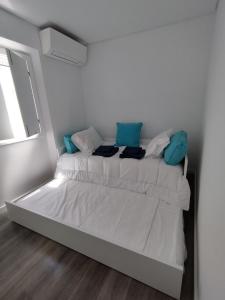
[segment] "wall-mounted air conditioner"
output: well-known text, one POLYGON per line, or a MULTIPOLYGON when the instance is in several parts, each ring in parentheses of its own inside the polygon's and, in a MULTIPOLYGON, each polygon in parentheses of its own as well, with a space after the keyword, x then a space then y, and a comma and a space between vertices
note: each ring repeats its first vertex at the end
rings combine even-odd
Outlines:
POLYGON ((67 63, 75 64, 80 66, 84 64, 86 64, 85 63, 87 59, 87 47, 78 42, 59 32, 54 29, 49 27, 41 31, 40 32, 42 47, 43 54, 44 54, 53 58, 61 60, 67 63))

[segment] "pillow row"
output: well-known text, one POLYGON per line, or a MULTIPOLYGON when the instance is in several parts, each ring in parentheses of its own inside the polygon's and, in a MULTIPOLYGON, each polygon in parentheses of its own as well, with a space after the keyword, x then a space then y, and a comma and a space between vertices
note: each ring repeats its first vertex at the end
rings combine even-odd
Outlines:
MULTIPOLYGON (((101 145, 102 145, 103 141, 101 137, 93 127, 91 127, 86 130, 81 131, 76 133, 72 135, 64 135, 64 142, 66 149, 68 153, 74 153, 80 150, 85 153, 90 154, 95 150, 101 145)), ((144 123, 139 122, 137 123, 117 123, 117 127, 116 146, 124 146, 137 147, 140 145, 141 129, 144 123)))
MULTIPOLYGON (((180 163, 184 158, 187 153, 188 146, 187 139, 187 133, 183 131, 180 131, 173 134, 173 130, 170 129, 166 131, 161 133, 151 140, 147 147, 146 152, 146 157, 158 157, 163 156, 166 163, 172 165, 176 165, 180 163)), ((96 130, 92 126, 86 130, 81 131, 76 133, 72 135, 64 135, 64 142, 66 149, 68 153, 74 153, 80 150, 81 151, 89 155, 93 153, 99 146, 103 144, 103 140, 96 130)), ((138 122, 140 123, 117 123, 116 146, 120 146, 139 147, 140 143, 141 130, 144 123, 138 122)))

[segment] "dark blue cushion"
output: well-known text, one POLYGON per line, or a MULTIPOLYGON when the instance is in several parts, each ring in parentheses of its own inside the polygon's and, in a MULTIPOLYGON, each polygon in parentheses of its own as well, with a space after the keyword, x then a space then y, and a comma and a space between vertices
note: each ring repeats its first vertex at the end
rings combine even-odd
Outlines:
POLYGON ((64 135, 64 143, 66 150, 67 153, 72 153, 70 154, 78 152, 79 150, 74 144, 71 139, 72 134, 71 136, 71 134, 66 134, 68 135, 64 135))
POLYGON ((139 147, 140 143, 141 131, 143 124, 142 122, 137 122, 139 123, 117 123, 116 145, 117 146, 124 146, 135 147, 139 147))
POLYGON ((184 131, 178 131, 180 132, 176 132, 170 139, 170 143, 166 148, 164 152, 164 160, 167 164, 172 165, 176 165, 180 163, 184 158, 187 153, 188 149, 188 144, 187 133, 184 131))

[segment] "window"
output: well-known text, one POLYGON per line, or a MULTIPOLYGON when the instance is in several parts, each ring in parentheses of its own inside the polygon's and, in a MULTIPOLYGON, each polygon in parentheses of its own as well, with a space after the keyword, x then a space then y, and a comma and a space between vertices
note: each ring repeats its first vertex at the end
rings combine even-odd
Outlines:
POLYGON ((32 68, 29 56, 19 52, 10 50, 4 48, 0 48, 0 140, 1 144, 8 140, 12 141, 17 140, 23 140, 40 132, 40 125, 34 93, 34 83, 31 77, 32 68))

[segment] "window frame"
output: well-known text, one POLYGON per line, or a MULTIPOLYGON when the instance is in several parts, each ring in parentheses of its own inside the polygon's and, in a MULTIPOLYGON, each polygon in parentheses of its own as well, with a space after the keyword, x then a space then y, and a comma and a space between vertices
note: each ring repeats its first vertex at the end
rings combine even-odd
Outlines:
POLYGON ((39 98, 36 81, 33 66, 32 58, 29 54, 22 51, 18 51, 17 49, 7 48, 4 46, 0 46, 0 47, 5 48, 10 62, 11 63, 10 51, 14 51, 20 54, 26 61, 28 65, 29 74, 31 82, 34 100, 34 104, 36 108, 37 118, 39 125, 40 130, 39 133, 23 138, 14 138, 2 140, 0 140, 0 147, 6 146, 12 144, 28 141, 39 138, 42 134, 43 130, 43 128, 40 116, 40 111, 41 111, 40 107, 39 98))

